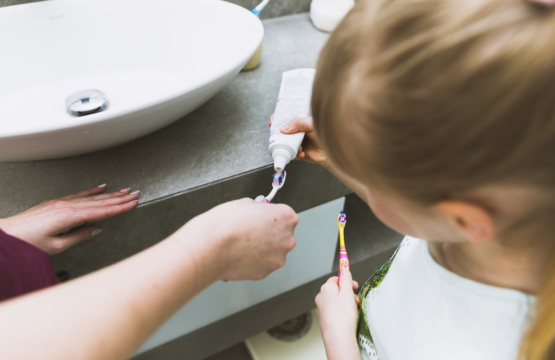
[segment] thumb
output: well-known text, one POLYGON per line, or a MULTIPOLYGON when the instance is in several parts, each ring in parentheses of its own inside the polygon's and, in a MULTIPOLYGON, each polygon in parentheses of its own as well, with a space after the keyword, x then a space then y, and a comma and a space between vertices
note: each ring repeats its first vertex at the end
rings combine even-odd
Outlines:
POLYGON ((294 118, 280 128, 280 132, 288 134, 293 134, 299 132, 309 132, 313 131, 313 122, 312 117, 305 117, 303 118, 294 118))
POLYGON ((352 274, 351 274, 349 269, 346 269, 341 271, 341 276, 339 279, 339 283, 340 293, 346 292, 353 293, 353 287, 352 274))

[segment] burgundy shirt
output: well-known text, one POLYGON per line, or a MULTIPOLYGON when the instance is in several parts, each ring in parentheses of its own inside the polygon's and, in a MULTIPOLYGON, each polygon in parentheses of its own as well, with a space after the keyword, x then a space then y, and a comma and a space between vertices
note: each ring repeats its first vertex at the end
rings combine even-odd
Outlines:
POLYGON ((52 262, 48 254, 36 247, 26 242, 7 234, 0 230, 0 301, 21 295, 57 284, 60 282, 55 274, 52 262))

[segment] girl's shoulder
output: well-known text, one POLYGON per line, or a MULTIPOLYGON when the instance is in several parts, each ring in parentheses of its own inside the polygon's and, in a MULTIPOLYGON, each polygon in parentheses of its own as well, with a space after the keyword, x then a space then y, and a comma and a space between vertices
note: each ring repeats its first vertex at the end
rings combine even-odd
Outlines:
POLYGON ((364 359, 380 360, 379 356, 375 347, 374 340, 369 328, 369 323, 366 315, 365 306, 367 299, 376 296, 380 285, 384 280, 394 262, 398 258, 406 256, 415 249, 417 245, 424 241, 410 236, 405 236, 401 243, 394 252, 382 266, 372 274, 372 276, 365 282, 358 295, 361 301, 361 307, 359 313, 359 322, 357 330, 359 345, 364 359))
POLYGON ((366 282, 363 286, 359 294, 362 300, 367 296, 369 292, 378 287, 383 281, 396 258, 408 256, 420 246, 425 245, 425 241, 420 239, 409 236, 405 236, 405 237, 395 251, 387 261, 377 270, 373 274, 366 282))

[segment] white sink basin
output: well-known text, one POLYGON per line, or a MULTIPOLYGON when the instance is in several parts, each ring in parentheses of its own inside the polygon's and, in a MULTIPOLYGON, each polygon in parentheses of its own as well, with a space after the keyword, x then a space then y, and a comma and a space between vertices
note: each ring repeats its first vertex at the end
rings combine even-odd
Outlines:
MULTIPOLYGON (((237 74, 258 48, 263 38, 263 28, 259 19, 248 11, 228 2, 212 0, 57 0, 0 8, 0 161, 40 160, 71 156, 107 148, 130 141, 162 128, 191 112, 215 94, 237 74), (83 116, 71 116, 65 101, 71 94, 93 89, 104 93, 107 106, 105 110, 83 116)), ((81 115, 101 109, 85 99, 81 105, 81 115)))

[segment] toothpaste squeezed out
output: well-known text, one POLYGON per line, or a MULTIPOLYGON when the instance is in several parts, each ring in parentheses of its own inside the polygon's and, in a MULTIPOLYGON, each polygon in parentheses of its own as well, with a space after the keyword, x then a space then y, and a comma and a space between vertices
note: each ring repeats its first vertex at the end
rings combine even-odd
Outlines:
POLYGON ((269 151, 274 161, 274 168, 276 172, 280 173, 291 160, 295 158, 304 137, 304 132, 295 134, 282 134, 279 128, 295 117, 306 117, 310 115, 310 105, 314 78, 316 70, 306 68, 293 70, 283 73, 281 86, 269 136, 269 151))

